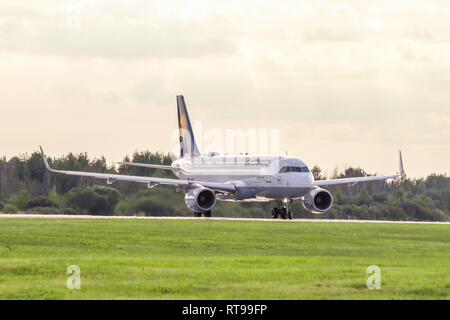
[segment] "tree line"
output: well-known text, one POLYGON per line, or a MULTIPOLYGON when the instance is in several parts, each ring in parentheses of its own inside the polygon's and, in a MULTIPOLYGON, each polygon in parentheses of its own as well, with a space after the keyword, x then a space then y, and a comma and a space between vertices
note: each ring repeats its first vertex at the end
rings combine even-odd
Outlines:
MULTIPOLYGON (((47 214, 85 214, 104 215, 191 216, 192 212, 184 205, 184 194, 175 192, 175 188, 168 186, 159 186, 150 190, 143 183, 117 181, 112 185, 107 185, 106 181, 92 178, 52 174, 46 170, 40 152, 13 157, 8 160, 4 157, 0 159, 0 211, 7 213, 15 213, 19 212, 47 214)), ((434 173, 423 179, 413 179, 405 178, 400 181, 381 181, 329 187, 335 200, 332 209, 321 215, 316 215, 304 209, 300 200, 295 200, 291 207, 295 218, 359 219, 442 221, 450 221, 450 178, 443 174, 434 173)), ((56 158, 49 158, 50 165, 55 169, 176 178, 171 171, 140 167, 107 165, 105 157, 90 159, 86 153, 70 154, 56 158)), ((214 216, 239 217, 268 217, 272 203, 242 203, 218 202, 214 210, 214 216)), ((132 162, 170 165, 172 161, 171 155, 158 152, 143 151, 124 157, 123 162, 132 162)), ((335 171, 329 178, 359 177, 373 175, 360 168, 350 167, 341 172, 335 171)), ((311 170, 317 180, 327 178, 316 164, 311 170)))

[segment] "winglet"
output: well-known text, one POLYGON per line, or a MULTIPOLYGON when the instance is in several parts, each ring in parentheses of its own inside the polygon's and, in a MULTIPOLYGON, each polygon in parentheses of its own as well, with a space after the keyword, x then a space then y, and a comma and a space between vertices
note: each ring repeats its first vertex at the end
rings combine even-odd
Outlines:
POLYGON ((48 161, 46 155, 45 155, 43 150, 41 146, 39 146, 44 162, 45 166, 48 171, 55 172, 55 170, 51 168, 49 164, 48 165, 48 161))
POLYGON ((406 174, 404 170, 403 162, 402 157, 402 153, 400 149, 399 152, 399 169, 398 176, 402 178, 406 176, 406 174))

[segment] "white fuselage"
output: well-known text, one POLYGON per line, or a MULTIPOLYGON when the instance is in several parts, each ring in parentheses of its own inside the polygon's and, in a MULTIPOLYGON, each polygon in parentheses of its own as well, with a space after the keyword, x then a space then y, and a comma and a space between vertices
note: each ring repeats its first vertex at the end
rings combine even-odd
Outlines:
POLYGON ((314 179, 304 162, 297 158, 281 156, 261 156, 239 155, 219 156, 221 155, 206 155, 208 156, 187 157, 176 160, 172 163, 172 167, 181 168, 174 173, 181 179, 212 182, 229 183, 236 185, 237 191, 235 194, 225 195, 217 195, 218 200, 245 201, 257 201, 280 200, 285 201, 302 197, 311 191, 313 187, 314 179))

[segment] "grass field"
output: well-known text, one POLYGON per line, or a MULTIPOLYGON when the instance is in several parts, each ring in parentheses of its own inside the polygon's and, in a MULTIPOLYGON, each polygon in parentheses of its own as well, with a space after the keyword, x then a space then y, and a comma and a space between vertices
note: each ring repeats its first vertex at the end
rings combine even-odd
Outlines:
POLYGON ((289 222, 184 220, 6 219, 0 219, 0 299, 276 299, 450 299, 450 225, 289 222), (81 270, 81 290, 66 289, 66 270, 69 265, 78 265, 81 270), (367 275, 366 270, 369 265, 378 265, 381 269, 381 290, 368 290, 366 286, 367 275))

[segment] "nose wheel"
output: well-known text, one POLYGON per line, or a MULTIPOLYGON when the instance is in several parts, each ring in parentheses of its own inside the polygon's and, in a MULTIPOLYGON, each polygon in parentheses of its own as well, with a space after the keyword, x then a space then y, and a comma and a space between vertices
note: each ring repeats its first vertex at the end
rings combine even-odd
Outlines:
POLYGON ((291 220, 292 218, 292 213, 290 209, 290 205, 292 202, 292 200, 287 201, 289 202, 285 202, 279 201, 277 202, 278 206, 277 207, 273 207, 271 211, 271 215, 272 219, 276 219, 279 217, 282 219, 287 219, 291 220))

